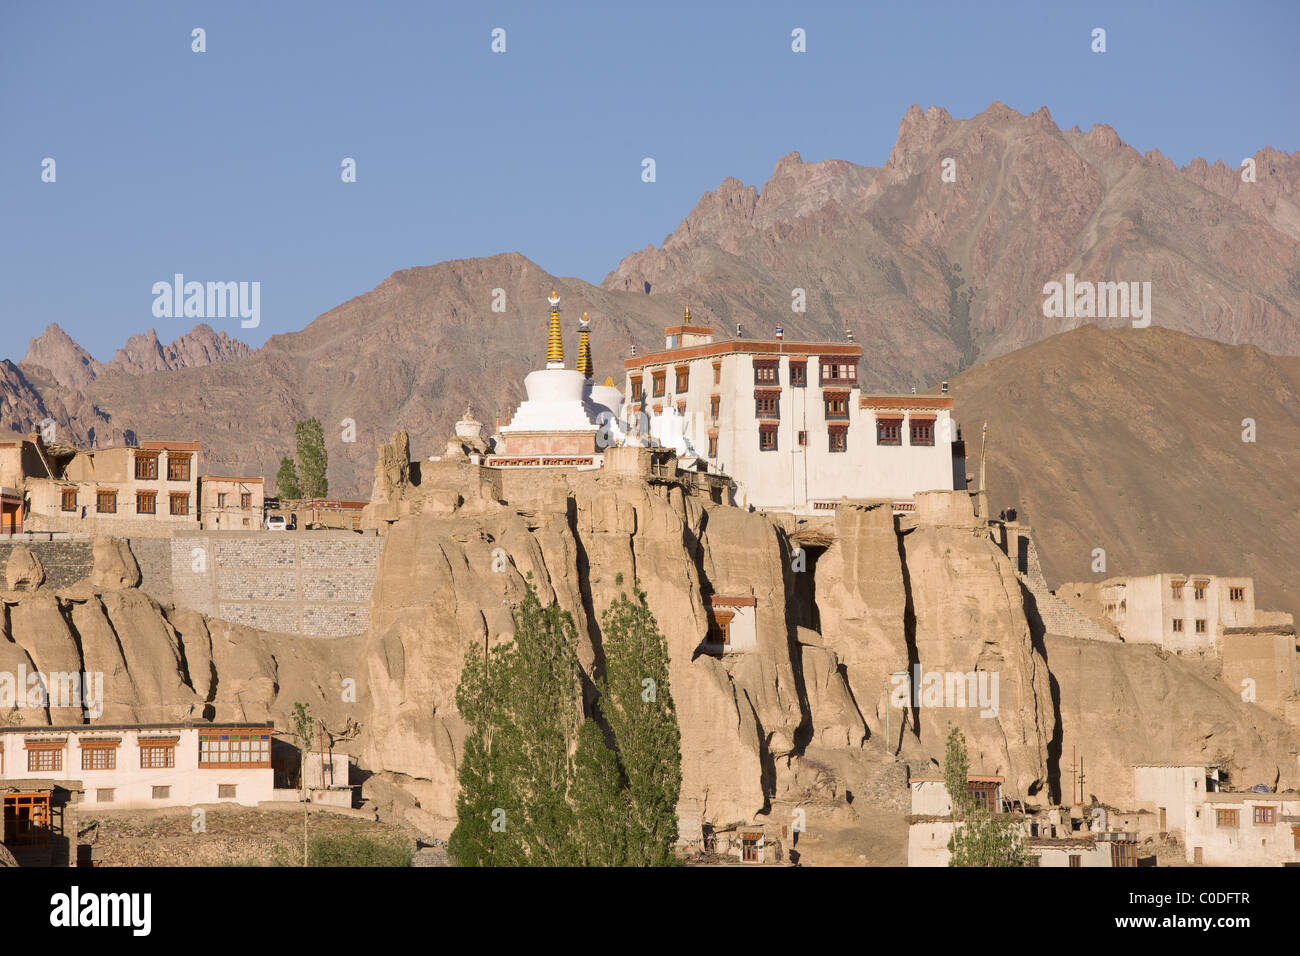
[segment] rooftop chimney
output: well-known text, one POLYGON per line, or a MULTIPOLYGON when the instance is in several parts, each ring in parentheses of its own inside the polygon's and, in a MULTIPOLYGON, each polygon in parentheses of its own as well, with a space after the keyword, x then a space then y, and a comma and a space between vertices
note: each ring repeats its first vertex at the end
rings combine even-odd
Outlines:
POLYGON ((736 337, 739 338, 743 337, 743 331, 741 323, 737 323, 736 328, 736 337))
POLYGON ((852 329, 848 329, 846 332, 848 341, 852 342, 854 338, 852 329))
POLYGON ((949 393, 949 382, 945 380, 941 384, 941 393, 945 395, 949 393))

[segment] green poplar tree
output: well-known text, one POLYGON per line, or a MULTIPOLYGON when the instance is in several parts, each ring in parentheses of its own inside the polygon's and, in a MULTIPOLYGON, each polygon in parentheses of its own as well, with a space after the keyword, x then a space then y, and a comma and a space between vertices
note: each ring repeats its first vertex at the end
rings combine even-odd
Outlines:
POLYGON ((606 670, 598 683, 600 711, 612 733, 628 794, 627 862, 633 865, 673 865, 680 861, 674 852, 678 834, 676 809, 681 789, 680 730, 670 689, 667 644, 640 588, 634 588, 634 601, 624 593, 601 615, 606 670))
POLYGON ((277 496, 284 499, 297 499, 302 497, 301 489, 295 465, 293 459, 282 456, 276 480, 276 488, 277 496))
POLYGON ((627 839, 630 821, 630 801, 617 756, 606 744, 602 730, 596 720, 587 720, 581 725, 575 761, 575 773, 573 789, 577 839, 582 866, 617 866, 629 864, 627 839))
POLYGON ((1031 865, 1030 855, 1025 846, 1019 821, 1011 815, 1001 813, 999 808, 985 806, 974 799, 967 785, 969 765, 964 735, 953 726, 948 737, 944 765, 944 778, 953 806, 954 833, 947 846, 951 854, 949 865, 955 867, 1021 867, 1031 865))
POLYGON ((295 430, 299 472, 301 483, 301 497, 310 498, 324 498, 328 493, 327 471, 327 456, 321 422, 314 417, 297 423, 295 430))
POLYGON ((448 851, 454 863, 463 866, 521 865, 525 862, 517 828, 511 829, 507 807, 517 807, 519 802, 511 788, 500 743, 494 748, 494 733, 500 728, 506 683, 508 646, 499 645, 495 648, 471 649, 467 654, 457 692, 457 707, 470 729, 464 744, 462 760, 458 772, 460 787, 457 803, 457 824, 449 840, 448 851))
POLYGON ((576 652, 576 633, 571 616, 554 604, 543 609, 531 584, 514 616, 515 640, 488 651, 469 652, 457 694, 458 705, 470 729, 461 766, 457 826, 450 842, 451 855, 459 865, 576 865, 582 858, 575 835, 576 818, 568 800, 575 769, 570 755, 582 720, 580 675, 576 652))

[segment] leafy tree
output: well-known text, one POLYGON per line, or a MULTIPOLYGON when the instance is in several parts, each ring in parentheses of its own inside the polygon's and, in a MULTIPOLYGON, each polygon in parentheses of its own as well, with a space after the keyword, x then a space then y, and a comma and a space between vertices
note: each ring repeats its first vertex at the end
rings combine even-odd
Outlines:
POLYGON ((312 418, 297 423, 295 430, 299 472, 301 480, 301 497, 310 498, 324 498, 328 493, 327 472, 327 459, 322 426, 318 419, 312 418))
POLYGON ((639 590, 634 601, 624 594, 603 614, 606 663, 595 708, 606 722, 613 748, 596 716, 583 720, 576 630, 570 615, 553 604, 543 609, 531 584, 514 617, 515 641, 468 652, 456 698, 468 728, 459 774, 458 819, 448 850, 456 865, 664 865, 678 862, 673 852, 677 837, 676 806, 681 787, 680 733, 669 688, 667 645, 639 590))
POLYGON ((953 804, 954 833, 947 846, 951 854, 949 865, 955 867, 1021 867, 1031 865, 1030 855, 1024 845, 1022 830, 1018 818, 1000 812, 1000 807, 990 807, 977 802, 970 793, 967 783, 969 764, 964 735, 953 726, 948 737, 944 766, 944 780, 953 804))
POLYGON ((292 499, 300 499, 302 495, 294 460, 286 456, 281 458, 276 480, 277 495, 281 498, 292 499))
POLYGON ((309 804, 307 770, 307 756, 309 752, 314 731, 314 722, 307 704, 295 701, 292 717, 294 733, 299 742, 300 756, 299 779, 304 811, 303 850, 303 866, 308 865, 308 808, 309 804))
POLYGON ((630 802, 617 755, 606 745, 601 728, 595 720, 587 720, 581 725, 577 751, 575 756, 574 807, 581 866, 617 866, 631 864, 628 854, 628 837, 630 830, 630 802))
POLYGON ((571 616, 554 604, 543 609, 531 584, 515 615, 515 641, 490 649, 469 651, 457 694, 458 706, 469 727, 461 768, 457 826, 448 847, 457 865, 572 865, 581 861, 574 834, 576 820, 568 799, 574 768, 570 754, 582 719, 579 668, 576 653, 576 633, 571 616))
POLYGON ((628 863, 635 865, 669 866, 679 862, 674 851, 678 835, 676 810, 681 788, 680 732, 669 684, 667 644, 640 588, 634 588, 634 601, 625 592, 602 614, 602 630, 605 655, 605 672, 598 684, 600 712, 609 725, 626 782, 629 808, 626 838, 628 863))

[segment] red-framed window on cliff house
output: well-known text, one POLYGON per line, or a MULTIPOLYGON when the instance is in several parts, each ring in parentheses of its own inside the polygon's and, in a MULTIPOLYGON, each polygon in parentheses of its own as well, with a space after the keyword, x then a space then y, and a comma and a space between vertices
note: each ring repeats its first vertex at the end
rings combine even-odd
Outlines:
POLYGON ((718 446, 718 436, 716 432, 714 432, 708 435, 708 457, 712 459, 716 459, 718 446))
POLYGON ((190 481, 191 456, 169 452, 167 459, 167 472, 168 480, 177 481, 190 481))
POLYGON ((968 781, 967 787, 968 792, 975 804, 997 812, 1001 812, 1001 807, 996 805, 998 785, 995 781, 968 781))
POLYGON ((112 514, 116 513, 116 490, 98 490, 96 493, 96 509, 97 513, 106 514, 112 514))
POLYGON ((653 388, 652 397, 663 397, 665 394, 666 369, 652 372, 652 378, 653 388))
POLYGON ((1194 599, 1199 600, 1204 600, 1209 582, 1204 580, 1198 580, 1194 582, 1194 599))
POLYGON ((778 384, 778 373, 779 359, 765 359, 755 358, 753 361, 755 386, 772 386, 778 384))
POLYGON ((781 416, 779 410, 780 396, 779 390, 770 389, 755 390, 755 414, 757 418, 777 419, 781 416))
POLYGON ((712 366, 713 370, 713 385, 721 385, 721 378, 722 362, 714 362, 712 366))
POLYGON ((679 416, 685 416, 687 403, 684 399, 676 402, 676 409, 679 416))
POLYGON ((144 769, 167 769, 176 767, 175 754, 176 748, 179 741, 179 737, 157 737, 139 739, 140 767, 144 769))
POLYGON ((642 387, 642 380, 641 376, 633 376, 630 378, 631 390, 631 396, 630 400, 634 402, 638 402, 642 400, 643 396, 642 387))
POLYGON ((240 494, 240 510, 251 510, 252 504, 252 495, 248 492, 244 492, 240 494))
POLYGON ((824 356, 820 359, 821 377, 821 385, 824 387, 829 385, 853 387, 857 385, 857 357, 846 357, 824 356))
POLYGON ((799 360, 791 359, 789 366, 790 387, 805 388, 807 385, 807 367, 806 360, 799 360))
POLYGON ((158 455, 137 451, 134 455, 136 480, 156 480, 158 476, 158 455))
POLYGON ((837 426, 833 425, 829 427, 828 444, 828 451, 832 453, 843 453, 847 451, 847 439, 848 429, 847 425, 843 425, 837 426))
POLYGON ((235 766, 250 768, 270 767, 270 732, 241 732, 234 731, 227 733, 211 733, 199 734, 199 768, 213 768, 235 766))
POLYGON ((707 639, 708 643, 725 647, 729 646, 729 630, 730 624, 735 615, 733 611, 711 610, 709 614, 709 626, 707 639))
POLYGON ((877 418, 877 445, 901 445, 901 438, 902 420, 897 418, 877 418))
POLYGON ((687 391, 689 386, 689 374, 690 370, 689 365, 675 366, 675 391, 679 393, 687 391))
POLYGON ((188 493, 172 493, 169 495, 170 503, 170 514, 174 516, 183 516, 189 514, 189 497, 188 493))
POLYGON ((77 491, 75 487, 65 487, 61 489, 61 510, 65 512, 75 512, 77 509, 77 491))
POLYGON ((61 772, 63 768, 63 754, 65 747, 66 739, 53 739, 27 740, 25 744, 28 757, 27 765, 28 772, 61 772))
POLYGON ((137 514, 144 514, 151 515, 156 514, 156 492, 137 492, 136 499, 137 514))
POLYGON ((717 394, 710 395, 710 416, 712 421, 716 422, 719 416, 721 395, 717 394))
POLYGON ((935 442, 934 437, 934 430, 935 420, 932 418, 912 416, 909 423, 910 444, 914 446, 933 446, 935 442))
POLYGON ((1253 821, 1255 825, 1274 825, 1276 821, 1276 808, 1272 806, 1259 806, 1257 805, 1253 807, 1253 821))
POLYGON ((776 423, 760 423, 759 430, 759 451, 773 451, 778 450, 778 446, 777 433, 778 427, 776 423))
POLYGON ((1183 589, 1186 582, 1182 581, 1173 581, 1171 584, 1171 596, 1173 600, 1181 600, 1183 597, 1183 589))

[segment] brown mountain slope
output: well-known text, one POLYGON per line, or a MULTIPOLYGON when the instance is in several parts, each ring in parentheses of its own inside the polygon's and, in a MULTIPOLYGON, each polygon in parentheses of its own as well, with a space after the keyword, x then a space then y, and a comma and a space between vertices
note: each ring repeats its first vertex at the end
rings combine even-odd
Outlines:
POLYGON ((889 161, 880 170, 835 160, 805 164, 795 153, 780 160, 761 193, 730 178, 708 195, 664 244, 629 256, 598 288, 575 279, 558 279, 516 253, 403 270, 292 334, 276 336, 254 354, 201 326, 166 350, 152 337, 137 338, 108 365, 137 374, 102 373, 66 398, 65 407, 97 405, 108 422, 59 421, 70 430, 117 438, 127 428, 143 435, 203 438, 208 467, 273 476, 280 455, 291 451, 294 420, 314 414, 326 425, 334 492, 365 495, 370 488, 373 447, 398 427, 409 428, 417 453, 437 453, 467 401, 484 422, 508 418, 523 396, 522 377, 542 361, 546 292, 560 290, 569 349, 580 312, 591 312, 597 373, 621 382, 621 362, 631 346, 658 347, 664 326, 678 321, 685 301, 725 339, 741 321, 748 335, 768 335, 781 322, 790 338, 844 338, 850 329, 864 348, 861 377, 872 390, 929 385, 957 370, 1084 322, 1042 317, 1042 284, 1072 271, 1082 279, 1153 282, 1154 322, 1226 342, 1249 342, 1281 355, 1300 351, 1300 244, 1287 226, 1300 183, 1300 160, 1269 150, 1259 152, 1258 195, 1235 189, 1216 167, 1176 169, 1157 152, 1142 158, 1107 127, 1061 132, 1044 109, 1028 117, 997 104, 970 120, 954 120, 940 108, 908 110, 889 161), (942 159, 956 160, 956 183, 940 180, 942 159), (805 290, 807 313, 791 312, 793 288, 805 290), (357 442, 341 442, 345 418, 355 422, 357 442), (493 312, 494 289, 505 290, 506 312, 493 312), (210 339, 179 348, 203 329, 210 339))
POLYGON ((376 447, 398 427, 409 429, 415 455, 441 454, 454 422, 469 404, 489 427, 498 416, 507 421, 524 396, 523 377, 545 361, 546 297, 553 288, 561 294, 568 363, 576 359, 576 326, 583 310, 592 317, 592 345, 598 381, 609 375, 622 385, 622 360, 634 338, 645 347, 662 338, 662 327, 681 320, 681 303, 662 297, 648 304, 643 297, 605 291, 577 280, 556 278, 522 256, 509 254, 483 259, 460 260, 395 273, 373 290, 326 313, 300 332, 275 336, 247 360, 140 376, 104 375, 87 389, 99 405, 112 409, 114 426, 136 428, 141 435, 200 436, 205 444, 204 468, 274 476, 281 455, 293 453, 293 422, 313 415, 324 424, 333 493, 369 495, 376 447), (506 312, 492 312, 493 289, 504 289, 506 312), (356 442, 342 442, 345 419, 355 422, 356 442))
POLYGON ((969 471, 978 471, 979 429, 984 419, 990 422, 987 475, 992 511, 1015 505, 1035 529, 1045 574, 1053 587, 1066 580, 1098 580, 1111 575, 1177 571, 1251 575, 1256 581, 1259 607, 1300 611, 1300 358, 1271 356, 1252 346, 1227 346, 1161 328, 1101 330, 1088 325, 970 369, 951 383, 973 461, 969 471), (1092 572, 1094 548, 1105 549, 1106 574, 1092 572), (1255 421, 1256 442, 1242 442, 1244 418, 1255 421))

